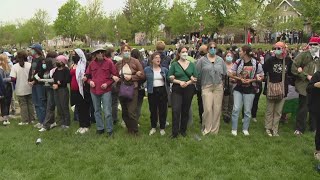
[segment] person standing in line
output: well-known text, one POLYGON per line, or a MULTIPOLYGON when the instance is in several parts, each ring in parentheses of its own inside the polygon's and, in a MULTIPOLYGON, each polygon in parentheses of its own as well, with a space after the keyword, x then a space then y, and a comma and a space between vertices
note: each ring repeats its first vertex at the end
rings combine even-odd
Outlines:
POLYGON ((10 124, 9 117, 10 106, 12 97, 12 85, 10 75, 9 77, 10 72, 10 68, 8 62, 8 56, 4 54, 0 54, 0 76, 3 82, 3 95, 4 97, 0 99, 1 109, 1 115, 3 118, 3 125, 8 125, 10 124))
POLYGON ((253 53, 251 47, 247 45, 243 45, 240 49, 240 59, 235 62, 232 68, 232 73, 229 74, 230 77, 237 80, 237 84, 234 89, 233 94, 234 98, 234 102, 232 114, 232 132, 231 130, 232 135, 237 136, 238 120, 240 111, 244 105, 244 114, 243 131, 242 131, 245 136, 249 136, 249 128, 251 116, 251 111, 255 94, 257 91, 257 81, 262 81, 264 75, 262 67, 253 57, 253 53))
POLYGON ((17 124, 19 125, 24 125, 31 124, 35 119, 34 108, 32 102, 32 89, 28 82, 28 75, 31 68, 31 63, 28 62, 28 55, 26 51, 18 51, 17 54, 16 58, 18 63, 14 65, 13 66, 10 73, 10 76, 13 82, 16 82, 16 86, 15 91, 19 104, 21 111, 21 122, 17 124))
POLYGON ((226 66, 222 58, 216 55, 216 43, 210 42, 207 48, 208 54, 200 59, 198 60, 197 67, 197 72, 199 72, 199 78, 201 81, 202 96, 204 111, 203 115, 202 132, 203 135, 207 135, 209 133, 218 134, 220 126, 220 119, 222 108, 222 104, 224 88, 223 85, 223 80, 227 74, 226 66))
POLYGON ((70 125, 70 121, 69 102, 69 96, 68 83, 70 83, 70 71, 67 66, 68 62, 67 58, 63 55, 59 55, 56 59, 56 68, 52 76, 54 81, 53 83, 54 97, 57 110, 61 123, 61 128, 64 129, 69 129, 70 125))
POLYGON ((150 113, 151 125, 151 129, 148 135, 152 135, 156 132, 157 122, 159 118, 160 124, 160 133, 162 136, 165 135, 165 130, 167 114, 168 102, 168 81, 167 77, 168 73, 168 69, 160 65, 161 57, 160 58, 160 53, 156 52, 151 55, 151 57, 150 62, 151 60, 150 66, 149 66, 144 69, 146 77, 147 83, 147 87, 149 107, 150 113))
POLYGON ((172 128, 172 132, 171 139, 177 138, 180 133, 184 137, 186 137, 187 125, 189 117, 189 111, 194 93, 195 89, 194 83, 196 83, 198 75, 195 65, 191 62, 187 60, 188 54, 188 49, 181 45, 177 52, 177 56, 176 61, 172 63, 168 74, 169 78, 173 84, 172 89, 172 94, 171 98, 172 106, 172 122, 173 120, 172 128))

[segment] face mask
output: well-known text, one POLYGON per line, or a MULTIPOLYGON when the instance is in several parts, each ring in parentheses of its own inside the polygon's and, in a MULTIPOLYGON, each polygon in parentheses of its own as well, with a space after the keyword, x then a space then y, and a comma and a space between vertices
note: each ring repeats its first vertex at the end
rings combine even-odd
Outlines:
POLYGON ((278 56, 282 54, 282 50, 275 50, 275 55, 279 55, 278 56))
POLYGON ((184 52, 186 53, 181 53, 181 59, 186 60, 188 55, 188 53, 184 52))
POLYGON ((209 53, 211 55, 215 55, 216 54, 216 50, 214 48, 210 48, 209 53))
POLYGON ((42 64, 42 68, 45 70, 47 68, 46 64, 42 64))
POLYGON ((318 46, 311 46, 310 48, 310 52, 314 57, 315 53, 317 53, 319 49, 319 47, 318 46))
POLYGON ((226 62, 230 62, 228 63, 232 62, 233 58, 231 56, 227 56, 226 58, 226 62))
POLYGON ((123 54, 123 58, 128 59, 130 58, 130 52, 124 52, 123 54))
POLYGON ((36 52, 33 48, 31 51, 32 56, 33 55, 37 54, 36 53, 36 52))

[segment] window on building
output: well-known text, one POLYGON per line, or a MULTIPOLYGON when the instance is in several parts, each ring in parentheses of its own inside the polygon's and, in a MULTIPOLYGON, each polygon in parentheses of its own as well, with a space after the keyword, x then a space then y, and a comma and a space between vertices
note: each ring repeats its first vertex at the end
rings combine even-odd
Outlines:
POLYGON ((286 3, 284 6, 284 11, 287 11, 288 9, 288 5, 286 3))

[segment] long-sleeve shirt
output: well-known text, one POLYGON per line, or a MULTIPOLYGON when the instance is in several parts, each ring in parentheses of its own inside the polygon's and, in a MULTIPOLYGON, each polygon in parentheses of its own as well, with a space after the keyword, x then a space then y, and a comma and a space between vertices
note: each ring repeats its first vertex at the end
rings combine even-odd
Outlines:
POLYGON ((60 69, 57 68, 53 74, 54 84, 58 84, 58 87, 60 88, 61 87, 67 87, 67 84, 70 83, 70 72, 68 68, 64 67, 64 68, 60 70, 60 69), (58 82, 59 80, 60 82, 60 83, 59 85, 58 82))
MULTIPOLYGON (((34 81, 36 85, 37 83, 41 84, 45 84, 44 83, 40 82, 37 81, 35 77, 36 73, 37 75, 38 73, 43 71, 41 67, 42 65, 42 61, 45 59, 42 57, 38 57, 40 58, 36 58, 32 60, 31 66, 28 76, 28 80, 29 82, 34 81)), ((42 78, 42 77, 40 74, 40 78, 42 78)), ((41 74, 43 73, 39 73, 41 74)))
POLYGON ((93 81, 95 85, 95 87, 90 87, 90 90, 93 94, 100 95, 111 91, 113 82, 112 76, 118 76, 118 72, 117 72, 116 68, 111 59, 107 58, 105 58, 105 59, 101 61, 95 60, 92 61, 89 65, 85 73, 88 78, 87 83, 91 84, 89 82, 93 81), (107 88, 102 90, 101 85, 105 83, 107 84, 107 88))

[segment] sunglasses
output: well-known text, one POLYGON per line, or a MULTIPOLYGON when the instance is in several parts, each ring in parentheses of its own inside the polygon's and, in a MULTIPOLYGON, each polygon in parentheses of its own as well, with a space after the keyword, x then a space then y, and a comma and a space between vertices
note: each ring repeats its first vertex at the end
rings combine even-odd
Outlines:
POLYGON ((320 44, 312 43, 314 44, 309 44, 309 46, 318 46, 320 44))
POLYGON ((210 47, 210 49, 216 49, 216 47, 210 47))

